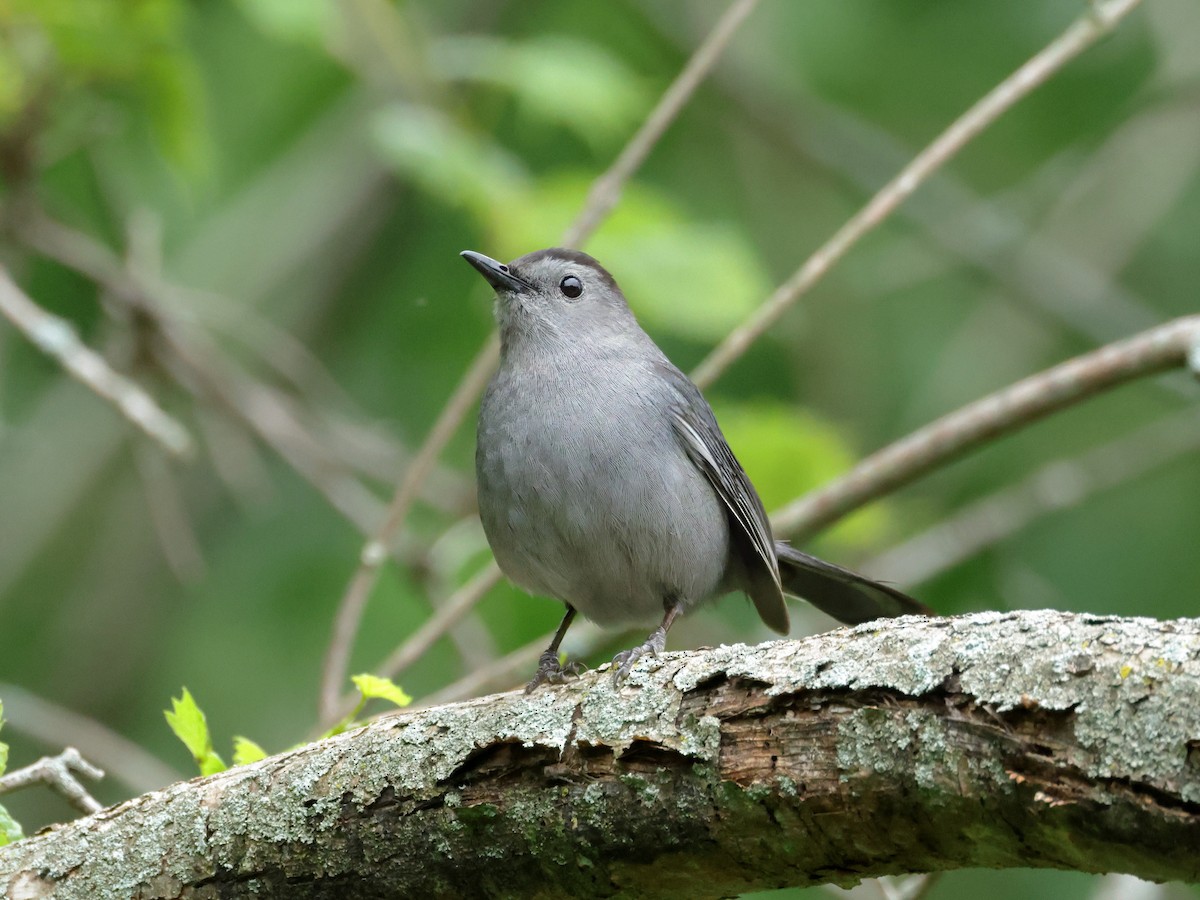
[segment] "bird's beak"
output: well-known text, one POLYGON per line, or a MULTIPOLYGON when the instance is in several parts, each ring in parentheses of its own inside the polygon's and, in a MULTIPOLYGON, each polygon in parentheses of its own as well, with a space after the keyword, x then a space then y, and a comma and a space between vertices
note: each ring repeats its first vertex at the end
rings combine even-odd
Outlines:
POLYGON ((512 274, 507 265, 475 251, 466 250, 461 252, 461 256, 478 271, 496 291, 517 292, 531 287, 528 283, 512 274))

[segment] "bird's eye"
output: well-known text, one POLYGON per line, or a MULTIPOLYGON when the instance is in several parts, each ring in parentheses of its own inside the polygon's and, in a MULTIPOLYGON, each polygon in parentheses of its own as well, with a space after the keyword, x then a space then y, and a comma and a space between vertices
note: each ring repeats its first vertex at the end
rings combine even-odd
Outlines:
POLYGON ((582 294, 583 288, 580 278, 570 275, 563 278, 560 283, 560 291, 568 298, 573 299, 577 298, 582 294))

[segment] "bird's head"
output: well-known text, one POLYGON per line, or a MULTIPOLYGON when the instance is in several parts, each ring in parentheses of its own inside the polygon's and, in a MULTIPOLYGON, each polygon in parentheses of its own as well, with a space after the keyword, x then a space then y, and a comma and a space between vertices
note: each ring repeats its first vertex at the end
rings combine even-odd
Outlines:
POLYGON ((505 264, 474 251, 463 251, 461 255, 486 279, 496 292, 496 318, 500 328, 502 341, 507 345, 536 335, 548 339, 576 342, 637 328, 624 297, 611 274, 592 257, 580 251, 561 248, 534 251, 505 264))

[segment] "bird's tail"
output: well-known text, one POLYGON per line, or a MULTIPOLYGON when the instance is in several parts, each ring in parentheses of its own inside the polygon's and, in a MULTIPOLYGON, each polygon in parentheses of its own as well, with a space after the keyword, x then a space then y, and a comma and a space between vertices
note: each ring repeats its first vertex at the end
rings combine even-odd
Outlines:
POLYGON ((802 598, 842 623, 854 625, 880 618, 906 615, 935 615, 928 607, 896 589, 861 576, 851 571, 802 552, 783 542, 776 542, 775 546, 783 591, 802 598))

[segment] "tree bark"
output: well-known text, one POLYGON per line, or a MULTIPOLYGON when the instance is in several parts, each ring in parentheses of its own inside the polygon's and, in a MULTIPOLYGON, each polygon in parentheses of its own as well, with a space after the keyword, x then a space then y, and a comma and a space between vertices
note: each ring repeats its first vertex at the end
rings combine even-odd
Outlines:
POLYGON ((19 842, 0 851, 0 887, 8 897, 475 897, 714 897, 789 885, 850 884, 863 877, 974 866, 1067 868, 1090 872, 1128 872, 1150 880, 1200 879, 1200 622, 1118 618, 1034 611, 949 618, 888 620, 801 640, 673 653, 641 662, 618 690, 604 669, 568 685, 389 715, 353 732, 208 778, 180 783, 19 842))

